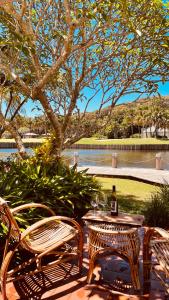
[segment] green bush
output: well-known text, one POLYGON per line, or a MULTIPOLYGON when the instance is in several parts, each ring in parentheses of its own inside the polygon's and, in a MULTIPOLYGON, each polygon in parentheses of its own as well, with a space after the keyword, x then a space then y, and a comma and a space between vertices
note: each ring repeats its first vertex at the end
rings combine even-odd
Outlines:
POLYGON ((98 139, 106 139, 107 137, 107 136, 99 132, 96 133, 92 136, 98 139))
MULTIPOLYGON (((86 170, 77 173, 76 166, 72 167, 71 168, 64 163, 62 159, 58 158, 46 158, 45 160, 43 156, 36 155, 31 158, 16 162, 10 160, 7 164, 1 161, 0 164, 0 185, 1 197, 2 197, 9 201, 9 207, 15 207, 25 203, 36 202, 45 204, 54 210, 57 215, 64 215, 79 218, 90 208, 91 195, 99 190, 99 185, 95 179, 86 175, 86 170)), ((26 211, 24 218, 26 220, 31 220, 35 221, 38 216, 37 210, 32 209, 29 213, 26 211)))
MULTIPOLYGON (((79 220, 84 213, 91 207, 90 202, 93 195, 100 190, 99 184, 97 182, 94 177, 90 177, 86 175, 86 171, 78 172, 77 173, 76 166, 69 168, 61 158, 49 155, 48 150, 44 145, 38 149, 33 157, 21 161, 9 160, 8 162, 0 161, 0 196, 9 201, 9 206, 13 208, 20 205, 33 202, 44 204, 53 209, 57 215, 61 215, 73 217, 79 220)), ((17 214, 16 219, 22 229, 25 229, 28 225, 32 224, 43 217, 49 216, 49 213, 42 209, 33 208, 28 210, 24 210, 22 214, 17 214)), ((5 236, 7 232, 7 228, 0 222, 0 265, 2 260, 3 249, 5 242, 5 236)), ((21 254, 17 254, 20 260, 27 253, 21 254)))
POLYGON ((136 134, 133 134, 129 137, 132 138, 141 138, 141 135, 138 133, 134 133, 136 134))
POLYGON ((167 184, 165 184, 165 185, 161 187, 155 192, 151 194, 150 202, 148 202, 146 207, 144 211, 145 219, 146 224, 150 226, 157 226, 159 227, 168 229, 169 227, 169 185, 167 184))

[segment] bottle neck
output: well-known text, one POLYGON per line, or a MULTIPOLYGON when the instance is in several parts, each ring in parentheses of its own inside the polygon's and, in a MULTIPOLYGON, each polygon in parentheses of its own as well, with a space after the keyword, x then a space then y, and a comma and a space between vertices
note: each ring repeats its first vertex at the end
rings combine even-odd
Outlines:
POLYGON ((112 187, 112 193, 116 193, 116 188, 114 184, 112 187))
POLYGON ((112 186, 112 200, 116 201, 116 187, 114 186, 112 186))

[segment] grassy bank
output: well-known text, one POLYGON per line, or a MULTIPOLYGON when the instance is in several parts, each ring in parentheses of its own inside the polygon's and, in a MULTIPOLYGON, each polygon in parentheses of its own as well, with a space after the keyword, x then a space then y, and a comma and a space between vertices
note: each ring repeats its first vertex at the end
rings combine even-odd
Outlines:
POLYGON ((103 191, 111 191, 112 185, 116 185, 117 197, 118 201, 120 210, 125 211, 123 212, 128 212, 141 214, 143 209, 146 205, 147 201, 149 201, 150 196, 153 191, 157 190, 157 187, 156 187, 152 185, 130 180, 121 179, 107 178, 106 178, 101 177, 97 178, 100 183, 102 187, 103 191))
POLYGON ((169 144, 169 140, 158 139, 154 138, 136 138, 118 139, 100 139, 92 137, 93 138, 84 138, 78 141, 77 144, 88 144, 105 145, 116 145, 114 144, 123 145, 133 145, 131 144, 137 145, 141 145, 152 144, 150 145, 157 144, 169 144))
MULTIPOLYGON (((28 143, 41 143, 46 139, 42 138, 26 138, 21 140, 23 140, 23 142, 28 143)), ((13 139, 7 139, 3 138, 5 139, 0 139, 0 143, 13 143, 16 141, 13 139)))
MULTIPOLYGON (((87 144, 106 145, 113 145, 117 144, 122 145, 133 145, 131 144, 138 145, 144 145, 148 144, 152 145, 157 144, 169 144, 169 140, 158 139, 154 138, 136 138, 118 139, 100 139, 93 137, 91 138, 84 138, 78 141, 76 144, 87 144)), ((44 141, 46 139, 42 138, 27 138, 22 140, 26 143, 28 142, 33 143, 40 143, 44 141)), ((6 143, 15 142, 14 139, 0 139, 1 144, 2 143, 6 143)))

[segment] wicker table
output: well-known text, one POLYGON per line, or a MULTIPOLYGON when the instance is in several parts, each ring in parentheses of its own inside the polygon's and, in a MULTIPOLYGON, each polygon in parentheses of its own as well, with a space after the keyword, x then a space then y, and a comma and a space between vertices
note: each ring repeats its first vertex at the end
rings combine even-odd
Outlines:
POLYGON ((124 213, 119 212, 118 216, 111 216, 109 211, 90 211, 82 218, 87 224, 89 232, 89 238, 88 242, 89 248, 89 268, 88 272, 87 281, 89 284, 91 281, 96 259, 101 255, 106 254, 114 254, 119 256, 128 262, 130 266, 132 282, 135 290, 140 290, 139 269, 139 261, 140 240, 138 234, 138 227, 142 226, 144 220, 144 216, 140 215, 135 215, 124 213))
POLYGON ((119 212, 118 216, 111 216, 110 211, 99 211, 93 212, 95 211, 89 210, 82 218, 83 220, 89 224, 100 222, 116 224, 123 225, 127 225, 133 227, 140 227, 143 225, 144 217, 143 215, 139 215, 126 213, 119 212))

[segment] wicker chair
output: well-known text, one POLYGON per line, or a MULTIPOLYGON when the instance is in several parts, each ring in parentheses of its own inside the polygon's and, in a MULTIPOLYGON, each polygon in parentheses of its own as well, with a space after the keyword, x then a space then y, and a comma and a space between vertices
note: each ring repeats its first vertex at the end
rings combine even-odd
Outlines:
POLYGON ((0 198, 0 217, 2 222, 8 229, 8 233, 5 246, 1 270, 1 291, 3 300, 6 300, 6 283, 10 281, 15 281, 24 278, 25 276, 32 275, 38 272, 43 271, 56 265, 69 260, 75 257, 78 257, 79 270, 81 270, 82 264, 83 238, 81 227, 79 225, 76 221, 67 217, 59 216, 55 216, 55 213, 51 209, 44 205, 35 203, 27 204, 11 209, 8 207, 7 202, 0 198), (22 233, 14 217, 14 215, 23 210, 31 208, 43 208, 49 212, 51 216, 42 220, 38 221, 29 227, 22 233), (11 268, 11 261, 18 249, 23 249, 29 253, 31 253, 31 258, 27 259, 11 268), (48 259, 52 257, 52 261, 48 259))
POLYGON ((90 258, 89 265, 89 269, 87 278, 87 282, 90 284, 92 277, 95 261, 101 254, 113 254, 117 255, 121 257, 129 263, 131 271, 131 275, 133 283, 133 285, 136 290, 140 290, 139 271, 139 265, 138 261, 140 246, 140 241, 138 236, 138 232, 136 228, 132 228, 128 226, 115 225, 102 223, 101 224, 89 225, 89 254, 90 258))
POLYGON ((143 256, 143 267, 144 285, 145 289, 150 288, 150 272, 153 271, 159 279, 164 287, 168 295, 169 295, 169 232, 163 229, 159 228, 147 228, 144 239, 143 256), (152 253, 156 260, 155 260, 153 264, 151 258, 152 253), (158 267, 159 264, 159 269, 158 267))

